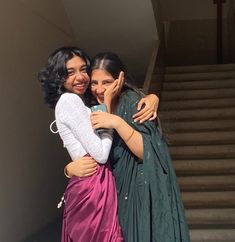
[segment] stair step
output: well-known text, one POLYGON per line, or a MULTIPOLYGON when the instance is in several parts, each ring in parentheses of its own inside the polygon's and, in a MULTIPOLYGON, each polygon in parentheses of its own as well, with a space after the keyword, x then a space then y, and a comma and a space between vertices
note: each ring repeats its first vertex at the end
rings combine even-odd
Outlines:
POLYGON ((164 91, 169 90, 194 90, 201 89, 199 90, 207 89, 211 89, 228 88, 235 87, 235 78, 233 79, 216 80, 212 80, 194 81, 182 81, 174 82, 176 81, 171 82, 169 81, 164 83, 163 85, 163 89, 164 91))
POLYGON ((173 163, 175 169, 178 176, 187 175, 204 175, 215 174, 213 175, 220 174, 227 174, 227 175, 231 174, 235 174, 235 158, 233 159, 218 159, 198 160, 174 160, 173 163))
POLYGON ((196 99, 191 100, 187 100, 169 101, 161 100, 160 103, 160 111, 176 110, 201 108, 205 109, 206 108, 210 108, 229 107, 234 107, 235 105, 235 98, 231 98, 233 97, 229 98, 222 98, 210 99, 194 100, 196 99))
POLYGON ((169 143, 170 152, 173 159, 173 163, 182 194, 182 198, 186 209, 186 216, 190 229, 191 242, 235 242, 235 64, 211 65, 179 67, 167 67, 160 105, 160 110, 159 115, 162 120, 163 130, 169 143))
POLYGON ((196 229, 190 230, 190 238, 191 242, 234 242, 235 240, 235 229, 218 229, 214 228, 216 229, 196 229))
POLYGON ((233 120, 213 120, 197 121, 193 121, 189 120, 191 121, 185 121, 167 122, 165 121, 162 123, 163 131, 168 133, 171 132, 194 132, 199 131, 197 132, 208 131, 218 131, 235 130, 235 121, 233 120))
POLYGON ((218 191, 222 190, 225 191, 234 190, 235 192, 235 175, 219 175, 215 176, 190 176, 178 177, 178 182, 180 186, 181 191, 214 191, 214 190, 218 191))
POLYGON ((176 100, 174 101, 183 100, 188 100, 197 99, 195 100, 202 99, 207 99, 224 98, 235 97, 235 88, 220 88, 222 89, 217 89, 189 90, 181 90, 167 91, 163 91, 162 94, 161 99, 164 100, 176 100))
POLYGON ((220 79, 225 79, 234 78, 235 76, 235 71, 233 70, 229 71, 209 72, 204 72, 186 73, 169 73, 165 74, 165 81, 176 81, 193 80, 202 80, 215 79, 213 80, 220 79))
POLYGON ((233 145, 229 144, 231 145, 204 145, 184 146, 171 146, 169 147, 171 155, 173 159, 173 160, 178 159, 210 159, 215 158, 220 159, 231 158, 235 158, 235 147, 234 143, 233 145))
POLYGON ((177 121, 176 120, 180 121, 187 120, 195 120, 193 121, 200 120, 209 120, 220 119, 218 120, 226 119, 230 119, 235 118, 235 107, 229 107, 227 108, 218 108, 202 109, 182 110, 176 110, 163 111, 159 112, 159 115, 162 120, 170 120, 173 122, 177 121))
POLYGON ((169 141, 171 145, 190 145, 197 144, 201 145, 206 144, 235 144, 235 131, 210 131, 208 132, 202 132, 174 133, 168 133, 167 136, 169 141))
POLYGON ((235 64, 233 63, 229 64, 225 64, 207 65, 199 65, 181 66, 170 66, 166 67, 166 73, 185 73, 189 72, 190 73, 199 72, 203 72, 226 71, 235 70, 235 64))
POLYGON ((203 224, 212 225, 218 224, 221 225, 227 225, 225 224, 231 225, 231 224, 235 225, 235 208, 223 208, 221 209, 188 209, 185 211, 186 215, 187 223, 188 221, 189 226, 196 225, 205 225, 203 224))
POLYGON ((195 192, 181 192, 184 205, 186 209, 191 208, 235 208, 235 191, 203 191, 197 192, 193 191, 195 192))

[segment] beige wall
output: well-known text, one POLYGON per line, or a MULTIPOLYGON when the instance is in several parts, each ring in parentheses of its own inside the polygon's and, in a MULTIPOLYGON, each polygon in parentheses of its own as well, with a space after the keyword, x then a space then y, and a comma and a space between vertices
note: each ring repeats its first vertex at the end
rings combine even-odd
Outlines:
POLYGON ((0 79, 1 83, 0 110, 1 115, 0 122, 1 132, 0 155, 1 169, 0 182, 1 186, 0 193, 0 242, 16 242, 23 241, 26 237, 35 232, 59 215, 56 206, 63 191, 64 184, 62 167, 68 159, 57 136, 50 134, 48 126, 53 119, 53 111, 49 110, 43 102, 40 88, 37 78, 37 72, 45 62, 50 52, 61 45, 74 44, 74 38, 60 0, 21 0, 9 0, 0 2, 0 28, 1 32, 0 45, 0 79))
MULTIPOLYGON (((162 6, 163 20, 165 21, 166 33, 167 57, 167 65, 179 65, 202 64, 212 64, 216 63, 216 23, 216 6, 213 2, 213 0, 200 0, 196 1, 192 0, 182 0, 173 2, 169 0, 161 0, 162 6)), ((224 62, 230 62, 228 47, 229 49, 228 34, 228 26, 225 18, 224 20, 223 46, 224 62)), ((223 6, 223 14, 224 18, 227 17, 229 6, 228 1, 223 6)))
MULTIPOLYGON (((167 65, 179 65, 202 64, 215 64, 217 59, 216 54, 216 21, 212 19, 207 19, 205 20, 185 20, 172 21, 169 27, 167 39, 167 65)), ((223 43, 224 61, 227 62, 229 61, 228 50, 228 42, 227 23, 225 19, 224 24, 224 33, 223 43)))
POLYGON ((118 53, 121 57, 131 73, 136 79, 140 81, 144 79, 147 66, 151 53, 152 43, 157 37, 157 33, 151 1, 152 0, 125 0, 113 1, 101 0, 97 1, 91 0, 63 0, 66 11, 70 14, 70 21, 74 30, 78 44, 92 55, 102 51, 112 51, 118 53))
MULTIPOLYGON (((164 20, 168 21, 181 20, 211 19, 215 19, 216 17, 216 4, 213 3, 213 0, 180 0, 176 1, 168 0, 160 0, 161 2, 163 15, 162 15, 164 20)), ((228 9, 229 5, 227 0, 223 5, 223 12, 225 17, 227 14, 228 9)))

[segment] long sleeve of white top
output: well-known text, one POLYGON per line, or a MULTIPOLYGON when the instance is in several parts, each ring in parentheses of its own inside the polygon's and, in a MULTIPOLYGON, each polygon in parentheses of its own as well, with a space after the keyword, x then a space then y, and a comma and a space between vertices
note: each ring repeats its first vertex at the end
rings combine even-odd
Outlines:
POLYGON ((86 154, 87 153, 92 157, 99 163, 103 164, 107 162, 112 143, 112 138, 110 134, 105 132, 99 136, 99 135, 95 133, 91 125, 90 116, 90 110, 86 107, 81 99, 78 95, 70 93, 66 93, 62 95, 57 103, 55 111, 57 127, 60 135, 63 141, 65 146, 68 150, 72 158, 72 159, 77 158, 81 155, 83 156, 85 154, 77 154, 79 149, 74 148, 75 145, 80 143, 86 154))

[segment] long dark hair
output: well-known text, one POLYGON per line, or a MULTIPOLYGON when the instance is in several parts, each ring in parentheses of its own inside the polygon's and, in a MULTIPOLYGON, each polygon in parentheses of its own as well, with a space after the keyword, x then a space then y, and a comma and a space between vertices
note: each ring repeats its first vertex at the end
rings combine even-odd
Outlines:
MULTIPOLYGON (((66 63, 75 56, 82 58, 85 62, 88 68, 89 73, 90 60, 89 56, 82 49, 75 47, 61 47, 53 52, 48 59, 47 64, 42 68, 38 74, 38 78, 41 84, 44 93, 44 97, 45 101, 51 108, 55 108, 55 106, 62 93, 66 91, 63 84, 68 75, 67 69, 66 67, 66 63)), ((88 95, 90 94, 85 94, 88 95)))
POLYGON ((98 54, 92 59, 90 67, 90 75, 93 70, 99 69, 103 70, 107 72, 115 79, 119 78, 119 74, 122 70, 124 72, 124 76, 125 80, 123 87, 121 91, 122 92, 126 90, 130 89, 136 92, 141 96, 145 95, 130 83, 133 83, 133 79, 128 72, 125 66, 117 54, 110 52, 104 52, 98 54))

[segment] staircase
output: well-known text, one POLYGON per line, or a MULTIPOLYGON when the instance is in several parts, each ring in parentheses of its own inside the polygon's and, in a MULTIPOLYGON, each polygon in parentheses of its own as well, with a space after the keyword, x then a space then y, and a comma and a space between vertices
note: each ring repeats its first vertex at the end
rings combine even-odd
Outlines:
POLYGON ((160 115, 164 131, 169 142, 170 151, 172 156, 178 179, 186 212, 186 217, 189 225, 190 231, 191 242, 235 242, 235 64, 225 64, 223 65, 195 66, 175 67, 168 67, 163 86, 160 107, 160 115))

